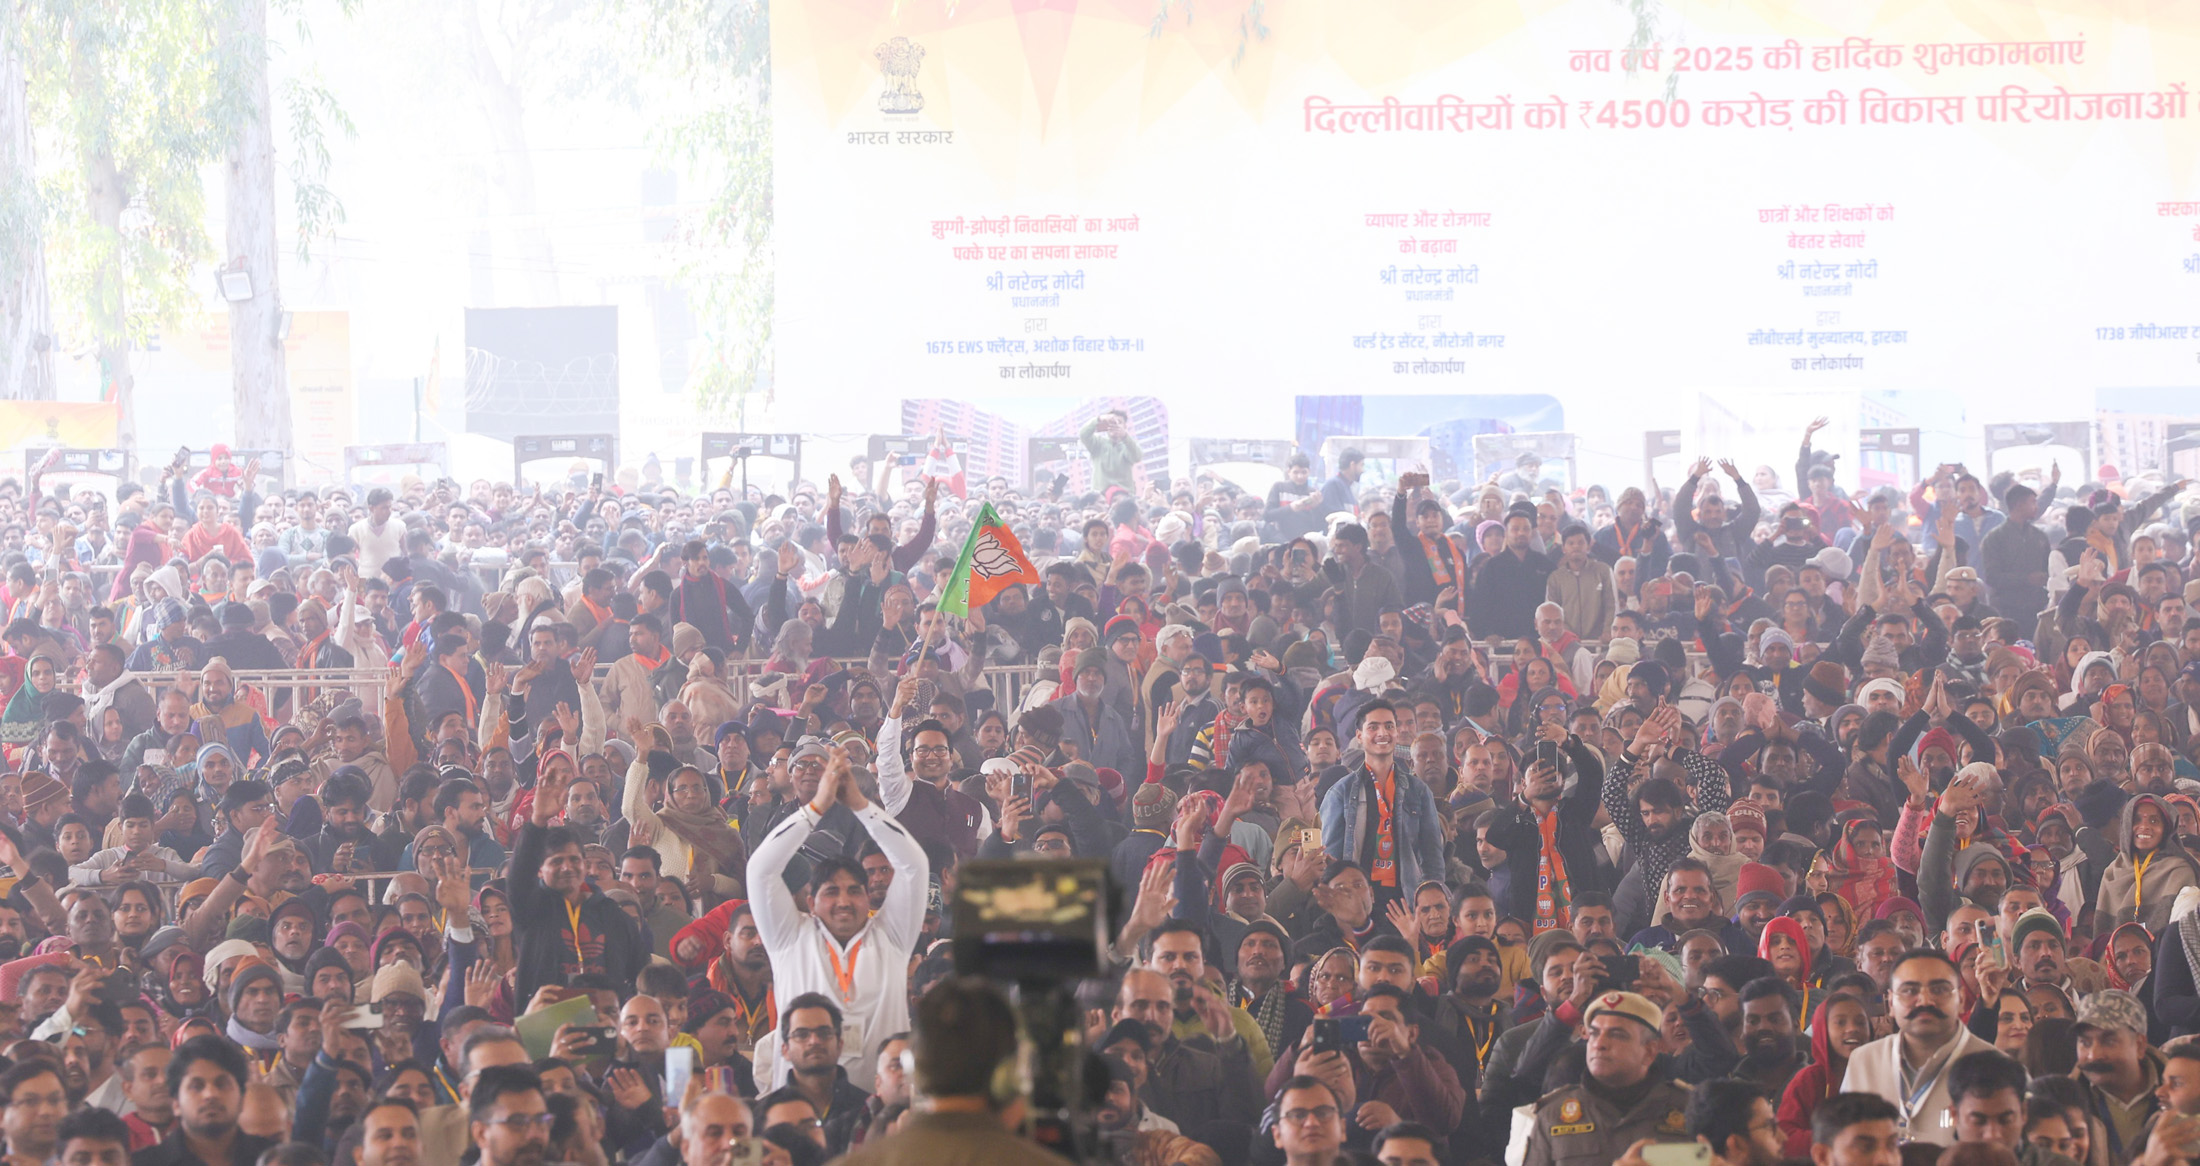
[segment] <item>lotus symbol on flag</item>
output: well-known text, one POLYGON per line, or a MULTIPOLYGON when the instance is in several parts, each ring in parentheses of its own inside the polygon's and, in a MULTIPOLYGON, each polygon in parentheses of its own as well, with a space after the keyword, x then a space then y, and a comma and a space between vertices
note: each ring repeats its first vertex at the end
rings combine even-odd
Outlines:
POLYGON ((1000 542, 989 529, 980 532, 974 547, 971 562, 975 575, 989 579, 1001 576, 1012 576, 1020 573, 1021 569, 1017 559, 1000 542))

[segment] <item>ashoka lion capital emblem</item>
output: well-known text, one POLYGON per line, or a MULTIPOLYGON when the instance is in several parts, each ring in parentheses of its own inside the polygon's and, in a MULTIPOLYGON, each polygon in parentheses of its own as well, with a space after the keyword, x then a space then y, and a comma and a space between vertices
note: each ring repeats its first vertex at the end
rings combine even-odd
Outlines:
POLYGON ((886 114, 912 114, 922 111, 925 98, 914 84, 927 50, 904 37, 896 37, 876 47, 875 53, 886 82, 879 99, 879 109, 886 114))

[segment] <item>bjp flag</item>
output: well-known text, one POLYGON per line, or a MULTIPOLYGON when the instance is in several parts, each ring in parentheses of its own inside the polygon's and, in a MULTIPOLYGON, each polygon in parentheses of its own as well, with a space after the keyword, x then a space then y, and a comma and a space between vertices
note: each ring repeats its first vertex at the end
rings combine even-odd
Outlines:
POLYGON ((1041 584, 1040 576, 1016 538, 988 502, 981 506, 961 554, 937 603, 939 611, 967 618, 971 607, 983 607, 999 592, 1016 583, 1041 584))

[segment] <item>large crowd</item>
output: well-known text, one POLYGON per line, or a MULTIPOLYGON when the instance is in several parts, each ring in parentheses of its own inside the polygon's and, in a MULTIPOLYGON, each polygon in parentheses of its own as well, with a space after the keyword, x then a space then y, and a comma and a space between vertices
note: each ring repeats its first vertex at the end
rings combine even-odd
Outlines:
POLYGON ((2200 702, 2200 497, 2178 481, 1932 470, 1910 489, 1839 490, 1835 458, 1803 436, 1793 474, 1698 461, 1674 489, 1574 487, 1529 456, 1485 481, 1373 476, 1359 452, 1293 460, 1264 496, 1217 477, 1153 481, 1125 416, 1086 426, 1082 491, 853 465, 816 486, 685 491, 648 476, 301 489, 227 454, 106 493, 0 480, 0 754, 0 1125, 9 1166, 454 1166, 1050 1162, 1023 1128, 1018 1020, 999 985, 958 972, 950 951, 962 864, 1000 859, 1098 859, 1122 895, 1103 974, 1074 985, 1080 1031, 1032 1035, 1081 1045, 1090 1157, 1133 1165, 1760 1166, 1806 1157, 1820 1166, 2172 1166, 2200 1154, 2200 702), (983 503, 1019 538, 1036 576, 958 617, 938 605, 983 503))

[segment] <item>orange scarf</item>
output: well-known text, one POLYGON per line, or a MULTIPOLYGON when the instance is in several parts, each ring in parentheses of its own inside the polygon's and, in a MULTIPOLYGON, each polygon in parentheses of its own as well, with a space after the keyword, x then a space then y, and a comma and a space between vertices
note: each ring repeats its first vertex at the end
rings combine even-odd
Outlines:
POLYGON ((466 700, 466 721, 469 726, 478 723, 478 701, 465 675, 459 670, 445 663, 442 667, 455 678, 466 700))
POLYGON ((1533 932, 1537 934, 1559 928, 1571 928, 1570 897, 1566 889, 1567 872, 1557 839, 1557 814, 1555 810, 1540 817, 1538 826, 1541 837, 1538 871, 1538 884, 1533 932))

